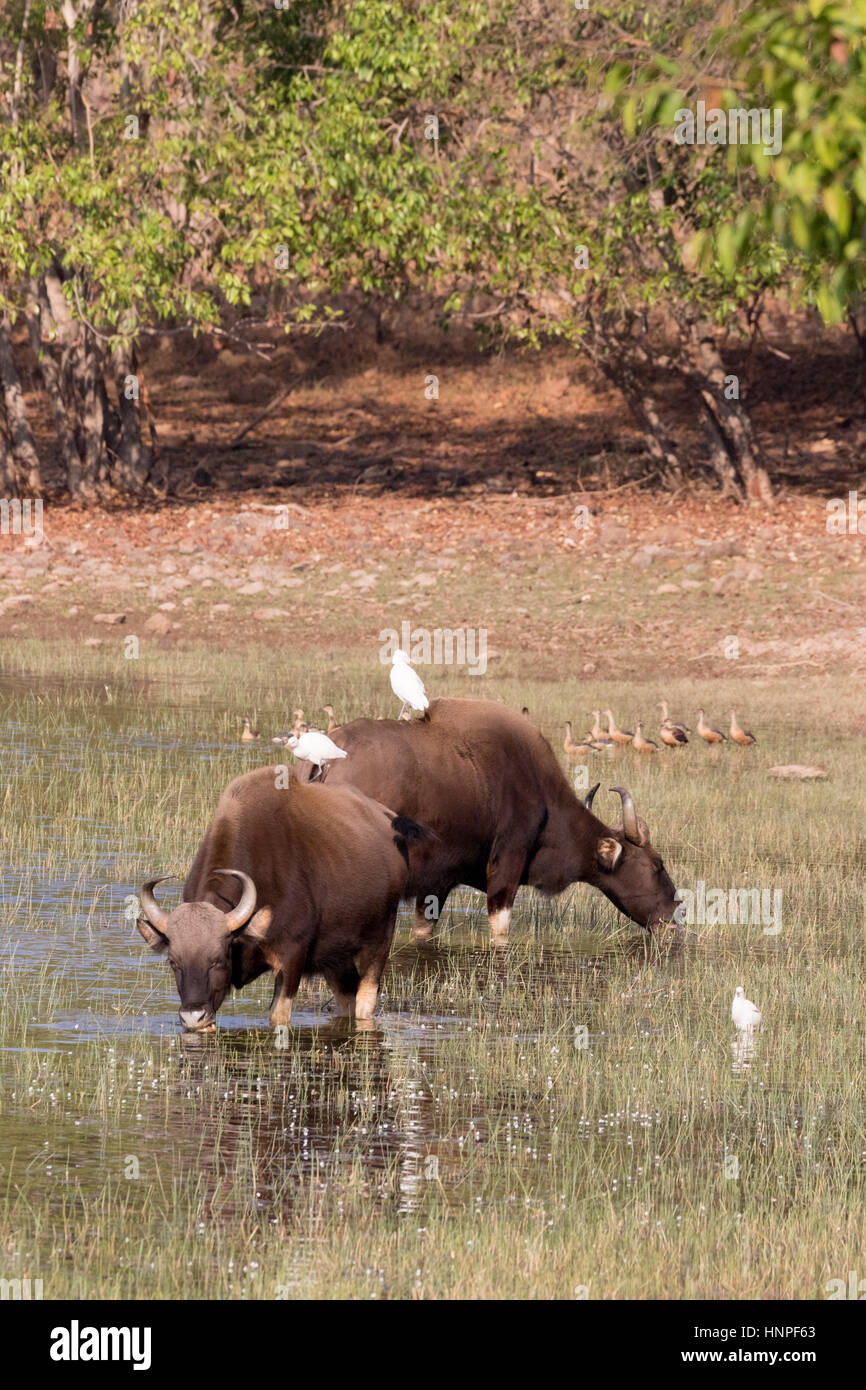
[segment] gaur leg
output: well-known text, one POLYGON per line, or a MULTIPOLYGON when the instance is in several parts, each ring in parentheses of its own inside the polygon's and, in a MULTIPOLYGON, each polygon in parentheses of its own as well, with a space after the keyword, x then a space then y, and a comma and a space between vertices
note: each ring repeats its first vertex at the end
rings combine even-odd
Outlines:
POLYGON ((360 977, 355 1003, 355 1018, 360 1019, 371 1019, 376 1006, 380 981, 390 950, 396 918, 396 914, 383 941, 363 949, 356 957, 357 970, 360 977))
POLYGON ((487 908, 493 942, 502 942, 507 939, 513 905, 525 865, 525 854, 523 850, 509 850, 498 853, 494 845, 487 867, 487 908))
POLYGON ((413 934, 415 939, 421 941, 430 939, 443 910, 450 889, 446 889, 443 893, 438 894, 430 893, 416 896, 415 920, 413 926, 413 934))
POLYGON ((282 958, 276 974, 274 991, 269 1016, 269 1022, 272 1027, 289 1025, 291 1019, 293 1000, 300 983, 304 956, 302 950, 298 950, 282 958))
POLYGON ((353 1017, 355 1013, 356 996, 360 980, 359 974, 354 964, 350 962, 339 972, 330 971, 325 973, 326 982, 333 993, 333 1012, 335 1016, 342 1016, 353 1017))

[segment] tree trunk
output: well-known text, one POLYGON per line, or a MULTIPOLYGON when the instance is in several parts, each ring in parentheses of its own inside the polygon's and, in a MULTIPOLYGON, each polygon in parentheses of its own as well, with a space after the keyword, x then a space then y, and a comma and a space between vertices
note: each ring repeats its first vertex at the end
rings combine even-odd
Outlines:
POLYGON ((113 480, 121 491, 141 495, 148 480, 151 468, 151 456, 142 439, 139 395, 127 395, 128 385, 133 379, 138 387, 134 349, 128 343, 120 342, 111 354, 118 401, 119 429, 113 480))
POLYGON ((6 417, 15 464, 15 486, 28 495, 35 496, 41 491, 40 464, 28 418, 25 404, 14 362, 10 320, 4 316, 0 321, 0 377, 6 417))
POLYGON ((81 470, 81 461, 74 434, 69 424, 69 408, 63 393, 60 368, 49 343, 43 340, 43 327, 53 323, 44 290, 44 286, 33 284, 33 292, 26 318, 31 346, 38 363, 43 382, 51 407, 68 484, 74 479, 76 487, 81 470))
POLYGON ((677 362, 680 372, 697 392, 712 441, 712 461, 723 485, 750 503, 768 503, 772 501, 772 489, 748 413, 737 396, 727 397, 728 378, 712 331, 691 323, 686 329, 677 362))
POLYGON ((0 398, 0 491, 8 500, 18 493, 17 478, 17 469, 10 440, 7 435, 5 411, 1 395, 0 398))
POLYGON ((83 467, 80 489, 80 495, 95 498, 100 494, 107 480, 106 437, 107 420, 105 390, 100 351, 93 333, 85 327, 83 344, 79 365, 79 377, 82 400, 81 420, 83 467))
MULTIPOLYGON (((62 11, 67 30, 67 74, 68 78, 70 130, 74 143, 81 148, 86 142, 86 117, 82 92, 83 73, 81 56, 76 38, 75 31, 79 16, 73 0, 63 0, 62 11)), ((83 7, 85 16, 90 7, 86 5, 83 7)))

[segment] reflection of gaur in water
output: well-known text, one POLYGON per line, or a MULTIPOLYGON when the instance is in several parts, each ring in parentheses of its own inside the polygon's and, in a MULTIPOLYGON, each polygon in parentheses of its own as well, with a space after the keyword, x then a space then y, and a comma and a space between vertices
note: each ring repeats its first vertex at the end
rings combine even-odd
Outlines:
POLYGON ((232 984, 238 989, 271 968, 277 976, 269 1021, 275 1025, 290 1022, 292 1003, 303 975, 322 974, 335 994, 336 1012, 366 1019, 374 1012, 379 982, 389 952, 400 898, 414 891, 411 862, 433 840, 427 830, 349 787, 303 783, 276 767, 263 767, 236 779, 225 791, 184 886, 184 903, 169 913, 159 907, 152 892, 159 879, 150 880, 141 891, 142 915, 137 924, 143 938, 158 953, 167 953, 181 998, 180 1018, 185 1030, 196 1031, 213 1027, 216 1013, 232 984))

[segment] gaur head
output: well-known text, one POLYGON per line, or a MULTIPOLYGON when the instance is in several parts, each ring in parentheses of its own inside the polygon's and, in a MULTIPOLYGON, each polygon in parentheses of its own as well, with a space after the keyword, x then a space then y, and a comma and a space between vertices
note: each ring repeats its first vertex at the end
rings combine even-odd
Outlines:
POLYGON ((168 876, 148 881, 142 887, 140 896, 142 915, 137 922, 138 931, 156 953, 166 954, 174 973, 181 1004, 179 1011, 180 1022, 186 1031, 195 1032, 213 1028, 216 1013, 233 983, 233 950, 243 929, 248 926, 263 929, 270 923, 270 909, 262 909, 251 922, 256 906, 256 888, 251 878, 238 870, 212 870, 212 873, 236 876, 243 886, 240 901, 227 911, 206 901, 184 902, 167 914, 159 907, 153 895, 154 887, 168 876))
MULTIPOLYGON (((595 848, 595 872, 588 880, 609 898, 619 910, 641 926, 651 930, 660 923, 674 921, 678 903, 676 891, 660 856, 652 847, 646 822, 637 815, 631 795, 626 788, 611 787, 622 799, 623 824, 621 829, 612 830, 598 839, 595 848)), ((586 795, 584 805, 590 810, 600 784, 596 784, 586 795)))

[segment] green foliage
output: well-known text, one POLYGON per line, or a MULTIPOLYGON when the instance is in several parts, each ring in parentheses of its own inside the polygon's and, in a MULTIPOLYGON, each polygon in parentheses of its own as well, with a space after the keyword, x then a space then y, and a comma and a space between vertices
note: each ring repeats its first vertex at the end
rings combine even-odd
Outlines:
MULTIPOLYGON (((802 273, 806 289, 827 321, 839 321, 863 292, 866 273, 863 248, 866 229, 866 6, 859 0, 778 0, 770 5, 726 7, 723 25, 715 25, 701 37, 707 68, 720 76, 712 81, 696 79, 694 51, 672 69, 668 56, 657 51, 639 64, 624 60, 610 74, 610 91, 617 99, 626 133, 635 126, 635 90, 656 93, 644 115, 664 127, 674 125, 677 108, 711 95, 707 104, 723 108, 764 108, 780 114, 783 144, 775 156, 757 142, 729 146, 731 177, 740 194, 738 207, 732 206, 713 232, 694 243, 702 271, 711 274, 715 265, 732 278, 752 264, 758 238, 777 238, 802 273)), ((692 160, 699 166, 703 155, 696 146, 692 160)))

